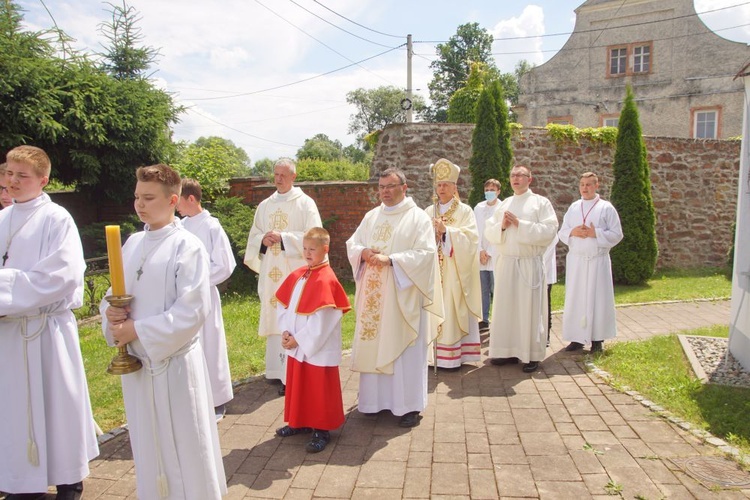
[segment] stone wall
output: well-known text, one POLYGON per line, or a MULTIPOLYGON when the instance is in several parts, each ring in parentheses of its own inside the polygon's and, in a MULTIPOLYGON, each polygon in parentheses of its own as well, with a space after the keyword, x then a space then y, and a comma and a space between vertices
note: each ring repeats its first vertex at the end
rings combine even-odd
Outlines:
MULTIPOLYGON (((732 239, 731 226, 735 219, 739 169, 740 141, 698 140, 679 138, 645 137, 651 171, 652 192, 657 215, 657 236, 659 244, 658 266, 688 268, 724 265, 732 239)), ((535 177, 531 186, 532 190, 549 198, 556 209, 560 222, 569 205, 579 197, 578 186, 580 173, 595 171, 600 179, 602 198, 608 198, 613 178, 612 165, 615 147, 583 139, 577 144, 570 142, 556 143, 544 129, 533 128, 520 130, 512 139, 515 163, 530 166, 535 177)), ((467 200, 471 184, 468 164, 471 154, 472 124, 434 124, 418 123, 390 125, 381 135, 372 169, 374 173, 395 165, 404 169, 409 179, 410 193, 421 207, 431 203, 432 186, 428 166, 442 156, 463 167, 458 189, 462 198, 467 200)), ((565 248, 561 243, 558 247, 558 256, 565 248)))
MULTIPOLYGON (((734 220, 738 184, 740 142, 673 138, 646 137, 651 175, 652 189, 657 215, 657 236, 659 244, 659 267, 691 268, 724 265, 732 237, 731 226, 734 220)), ((458 186, 462 200, 467 199, 471 183, 467 165, 471 154, 472 124, 428 124, 418 123, 390 125, 381 135, 372 168, 373 178, 368 182, 330 182, 298 183, 300 187, 316 201, 324 223, 332 234, 331 263, 341 279, 351 279, 351 271, 346 258, 345 242, 355 230, 365 213, 378 203, 376 173, 393 166, 402 167, 408 179, 409 191, 419 206, 425 207, 432 203, 432 182, 428 166, 442 156, 463 167, 458 186)), ((542 129, 523 129, 512 138, 515 162, 529 166, 534 174, 532 190, 549 198, 556 209, 560 222, 569 205, 579 197, 578 189, 579 175, 587 170, 599 174, 602 197, 608 198, 612 180, 614 146, 597 144, 584 139, 578 144, 569 142, 557 143, 542 129)), ((242 197, 248 203, 256 205, 275 191, 274 186, 259 178, 232 179, 230 194, 242 197)), ((565 247, 558 245, 558 267, 563 270, 565 247)))

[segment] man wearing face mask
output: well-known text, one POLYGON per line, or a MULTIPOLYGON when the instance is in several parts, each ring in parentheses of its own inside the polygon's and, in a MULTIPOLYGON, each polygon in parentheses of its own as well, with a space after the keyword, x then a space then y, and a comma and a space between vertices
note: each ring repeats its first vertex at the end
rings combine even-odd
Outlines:
POLYGON ((479 237, 479 253, 482 308, 482 319, 479 323, 480 332, 486 332, 489 328, 489 315, 494 289, 494 264, 492 244, 484 236, 485 222, 492 217, 500 205, 500 197, 501 183, 495 179, 489 179, 484 184, 485 201, 480 202, 475 206, 474 211, 479 237))

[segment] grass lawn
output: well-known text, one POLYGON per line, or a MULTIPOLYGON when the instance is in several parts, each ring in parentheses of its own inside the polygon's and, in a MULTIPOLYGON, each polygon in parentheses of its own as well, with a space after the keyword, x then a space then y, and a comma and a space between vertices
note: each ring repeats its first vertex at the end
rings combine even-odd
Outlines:
MULTIPOLYGON (((707 384, 702 384, 694 375, 680 345, 677 335, 655 337, 645 341, 621 342, 612 343, 603 354, 594 359, 595 364, 614 376, 614 386, 627 386, 660 405, 681 418, 721 438, 750 456, 750 389, 707 384)), ((715 326, 680 333, 691 335, 702 335, 718 337, 728 337, 728 326, 715 326)))
MULTIPOLYGON (((223 308, 232 378, 237 381, 264 371, 265 339, 258 336, 257 331, 260 307, 255 293, 249 294, 230 292, 223 295, 223 308)), ((102 429, 106 431, 124 423, 125 419, 119 378, 106 373, 106 368, 116 350, 105 345, 100 324, 96 323, 80 327, 80 335, 91 400, 95 418, 102 429)), ((645 286, 618 286, 615 290, 616 304, 670 300, 726 297, 730 296, 731 282, 719 270, 705 269, 688 271, 660 271, 645 286)), ((355 315, 353 311, 344 316, 342 331, 344 349, 350 348, 355 324, 355 315)), ((558 283, 552 287, 552 310, 562 310, 564 300, 564 283, 558 283)), ((354 283, 343 283, 353 303, 354 283)))

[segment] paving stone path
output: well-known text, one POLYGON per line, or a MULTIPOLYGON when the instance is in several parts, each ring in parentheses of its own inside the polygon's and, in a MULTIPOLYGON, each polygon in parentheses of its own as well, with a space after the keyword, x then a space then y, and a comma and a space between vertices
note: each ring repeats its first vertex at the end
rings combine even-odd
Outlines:
MULTIPOLYGON (((398 419, 387 412, 368 417, 357 411, 358 374, 349 371, 346 357, 341 369, 346 421, 322 454, 306 454, 304 446, 309 436, 276 438, 273 430, 283 425, 283 399, 277 395, 277 387, 261 379, 241 386, 219 426, 229 487, 228 499, 259 498, 379 498, 534 498, 553 499, 622 498, 635 499, 750 498, 750 486, 732 490, 709 489, 685 472, 678 463, 692 457, 720 457, 722 452, 644 407, 630 395, 619 393, 594 374, 585 372, 582 355, 564 353, 559 315, 554 316, 552 344, 540 370, 532 375, 522 373, 520 365, 496 367, 484 360, 475 366, 464 365, 460 371, 431 373, 429 404, 418 427, 404 430, 396 425, 398 419)), ((618 340, 641 339, 678 330, 729 323, 729 301, 678 303, 618 308, 618 340)), ((86 480, 84 499, 136 499, 134 470, 127 432, 103 444, 101 456, 92 463, 92 475, 86 480)))

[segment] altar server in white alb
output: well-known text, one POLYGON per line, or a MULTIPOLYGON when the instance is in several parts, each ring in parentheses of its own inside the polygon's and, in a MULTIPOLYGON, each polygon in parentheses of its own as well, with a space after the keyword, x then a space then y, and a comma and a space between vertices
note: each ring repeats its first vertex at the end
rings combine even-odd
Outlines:
POLYGON ((200 337, 208 368, 217 421, 222 419, 226 410, 225 406, 233 397, 233 392, 222 311, 221 298, 217 286, 228 279, 236 266, 236 262, 229 239, 218 219, 202 208, 202 187, 196 179, 183 179, 181 195, 177 210, 183 217, 181 221, 184 227, 199 238, 208 252, 210 264, 209 279, 211 287, 211 310, 202 328, 200 337))
POLYGON ((0 270, 0 391, 3 407, 0 413, 0 491, 11 494, 5 499, 32 499, 42 497, 50 485, 56 485, 58 500, 80 499, 83 486, 82 481, 89 473, 88 462, 99 454, 80 347, 76 320, 71 310, 82 306, 85 264, 80 239, 75 223, 67 211, 52 201, 42 190, 48 183, 51 166, 50 159, 43 150, 32 146, 20 146, 7 153, 7 166, 2 184, 7 187, 14 204, 0 212, 0 251, 3 255, 0 270))
POLYGON ((464 363, 478 362, 481 356, 480 347, 479 322, 482 318, 482 308, 478 250, 478 233, 474 212, 470 206, 461 202, 458 196, 457 184, 461 168, 446 159, 440 159, 432 166, 438 203, 425 209, 426 213, 432 218, 438 252, 445 318, 442 324, 437 327, 437 364, 438 368, 457 369, 464 363))
POLYGON ((485 235, 489 241, 495 244, 498 252, 495 270, 495 289, 504 293, 495 295, 493 303, 489 353, 493 365, 524 363, 523 371, 529 373, 535 371, 545 356, 547 337, 547 288, 543 255, 557 233, 558 223, 556 214, 548 199, 531 191, 530 186, 533 179, 530 169, 517 164, 510 172, 510 181, 514 195, 503 200, 495 215, 487 223, 485 235))
POLYGON ((244 261, 245 265, 258 274, 258 291, 261 307, 258 334, 266 339, 265 361, 266 365, 266 379, 280 380, 282 384, 278 395, 284 395, 286 378, 286 350, 281 346, 282 332, 278 325, 276 313, 277 301, 275 294, 278 288, 290 273, 306 264, 303 254, 303 237, 306 231, 314 227, 322 227, 322 222, 315 202, 298 187, 292 186, 297 175, 296 165, 291 159, 283 158, 274 163, 274 181, 277 190, 271 196, 260 203, 256 210, 252 227, 249 234, 244 261))
POLYGON ((579 185, 581 199, 573 203, 565 214, 559 234, 560 240, 569 247, 566 259, 566 278, 565 303, 563 317, 563 340, 570 342, 565 351, 576 351, 591 343, 591 352, 601 352, 604 340, 614 338, 616 334, 616 319, 612 273, 609 251, 623 239, 619 216, 613 205, 598 195, 599 182, 595 173, 587 172, 582 175, 579 185))
POLYGON ((382 204, 367 213, 355 232, 347 242, 347 252, 356 284, 355 307, 357 317, 352 349, 352 370, 360 373, 358 410, 369 415, 386 409, 399 418, 399 425, 403 427, 417 426, 427 402, 427 363, 428 347, 433 340, 437 324, 442 321, 443 307, 434 231, 430 217, 407 195, 406 179, 401 169, 389 168, 379 174, 378 188, 382 204))
POLYGON ((179 200, 181 181, 178 173, 164 164, 138 168, 134 207, 139 217, 145 224, 145 230, 131 236, 122 247, 126 293, 135 296, 128 308, 110 307, 103 301, 101 307, 105 337, 111 346, 127 344, 128 351, 142 361, 143 369, 121 376, 125 406, 136 473, 137 494, 140 499, 180 499, 211 500, 220 498, 227 490, 207 366, 199 336, 202 325, 210 310, 209 258, 203 244, 175 219, 174 212, 179 200))

